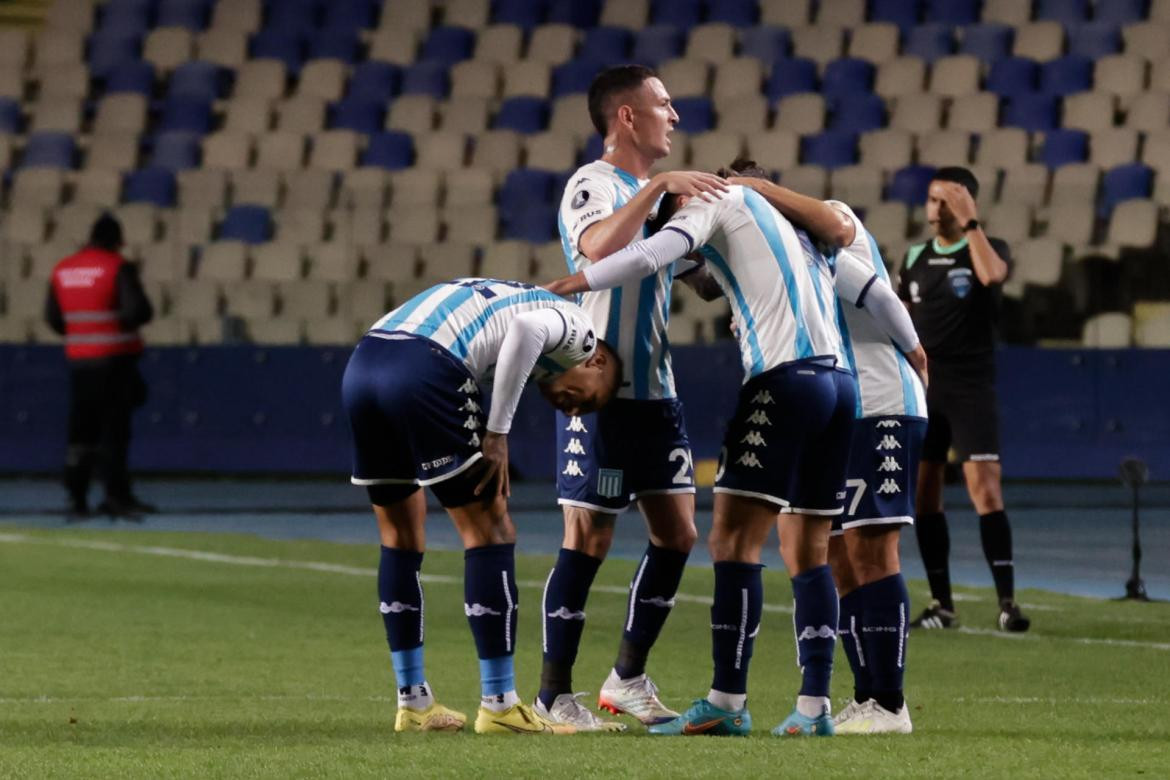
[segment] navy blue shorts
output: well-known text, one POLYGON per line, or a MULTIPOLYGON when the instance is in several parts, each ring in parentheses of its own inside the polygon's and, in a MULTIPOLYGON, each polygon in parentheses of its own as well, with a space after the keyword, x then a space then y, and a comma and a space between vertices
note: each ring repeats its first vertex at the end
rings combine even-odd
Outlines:
POLYGON ((854 423, 851 454, 848 472, 846 512, 834 518, 832 534, 839 535, 851 528, 880 525, 913 524, 918 467, 926 435, 927 421, 921 418, 898 416, 859 418, 854 423))
POLYGON ((751 379, 741 390, 737 407, 724 439, 714 491, 761 499, 778 505, 782 511, 818 515, 837 515, 843 511, 845 481, 857 393, 853 375, 817 363, 805 362, 780 366, 751 379))
POLYGON ((616 399, 597 412, 574 418, 557 411, 558 504, 617 514, 625 510, 631 502, 650 494, 695 493, 692 456, 684 422, 682 402, 677 399, 659 400, 616 399))
POLYGON ((481 457, 480 437, 487 425, 481 388, 462 362, 428 339, 401 334, 381 336, 367 335, 359 342, 348 362, 342 381, 342 397, 353 435, 353 484, 368 486, 374 503, 384 505, 406 498, 421 486, 430 486, 444 506, 458 506, 474 502, 474 480, 468 471, 481 457))

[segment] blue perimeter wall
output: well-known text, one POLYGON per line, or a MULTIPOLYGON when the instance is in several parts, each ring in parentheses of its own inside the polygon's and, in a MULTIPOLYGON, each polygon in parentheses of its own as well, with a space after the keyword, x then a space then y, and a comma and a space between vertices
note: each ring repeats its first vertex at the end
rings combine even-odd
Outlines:
MULTIPOLYGON (((269 473, 349 472, 349 431, 339 403, 339 386, 349 349, 233 346, 194 348, 150 348, 141 362, 151 398, 136 416, 131 466, 140 472, 269 473)), ((1014 478, 1113 478, 1122 458, 1133 454, 1149 462, 1152 479, 1170 479, 1170 350, 1056 350, 1005 347, 998 356, 1004 472, 1014 478)), ((1 345, 0 354, 0 472, 56 472, 63 461, 67 399, 66 365, 60 348, 1 345)), ((742 372, 736 346, 730 342, 673 349, 673 361, 695 458, 714 458, 718 454, 723 427, 734 405, 742 372)), ((513 465, 525 479, 552 479, 554 470, 553 410, 529 387, 521 406, 509 444, 513 465)))

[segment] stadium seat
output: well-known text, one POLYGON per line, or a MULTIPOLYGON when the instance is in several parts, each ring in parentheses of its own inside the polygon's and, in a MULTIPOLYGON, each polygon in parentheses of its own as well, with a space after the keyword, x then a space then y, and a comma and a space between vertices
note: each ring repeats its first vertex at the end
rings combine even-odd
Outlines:
POLYGON ((980 64, 977 59, 969 55, 956 55, 937 60, 931 69, 929 89, 933 93, 949 97, 955 97, 972 94, 979 91, 980 64))
POLYGON ((604 67, 599 61, 591 59, 576 59, 564 63, 553 69, 550 95, 555 98, 570 94, 586 93, 593 79, 604 67))
POLYGON ((492 20, 497 23, 506 23, 525 28, 531 28, 543 21, 547 8, 546 0, 495 0, 492 11, 492 20))
POLYGON ((691 166, 699 170, 714 171, 729 164, 736 158, 741 156, 744 150, 744 139, 739 133, 711 132, 695 136, 690 139, 691 166))
POLYGON ((340 171, 352 169, 356 165, 358 154, 358 135, 355 131, 344 129, 334 129, 313 135, 308 162, 310 168, 331 171, 340 171))
POLYGON ((172 172, 189 168, 197 167, 199 163, 199 138, 197 134, 179 131, 157 133, 153 140, 153 150, 151 156, 151 166, 168 170, 172 172))
POLYGON ((876 21, 884 21, 893 23, 904 29, 910 28, 918 23, 922 13, 923 0, 872 0, 870 12, 870 19, 876 21))
POLYGON ((881 171, 864 165, 853 165, 835 169, 830 174, 830 191, 831 197, 859 208, 866 208, 882 201, 883 178, 881 171))
POLYGON ((1153 179, 1153 170, 1140 163, 1131 163, 1108 170, 1103 176, 1101 191, 1101 216, 1108 216, 1117 204, 1123 201, 1135 198, 1148 199, 1152 193, 1153 179))
POLYGON ((1003 97, 1034 92, 1039 85, 1040 67, 1034 60, 1018 57, 1008 57, 997 61, 990 66, 984 89, 1003 97))
POLYGON ((706 0, 704 3, 705 17, 708 22, 726 23, 739 28, 750 28, 759 21, 759 8, 756 0, 706 0))
POLYGON ((825 67, 822 79, 821 92, 827 97, 839 97, 870 93, 873 86, 875 71, 873 64, 861 59, 845 58, 832 61, 825 67))
POLYGON ((857 155, 857 137, 855 133, 827 131, 822 133, 801 138, 801 158, 803 163, 821 166, 830 169, 855 164, 857 155))
POLYGON ((84 64, 77 63, 59 66, 41 76, 38 85, 38 101, 43 104, 47 99, 58 98, 84 99, 90 91, 90 72, 84 64))
POLYGON ((775 126, 780 129, 792 131, 802 135, 808 135, 818 133, 825 128, 825 99, 816 94, 797 94, 784 98, 777 104, 775 126))
POLYGON ((647 23, 649 16, 649 0, 604 0, 599 22, 600 25, 633 29, 639 29, 647 23))
POLYGON ((0 98, 0 132, 12 135, 19 134, 22 128, 22 113, 19 101, 12 98, 0 98))
POLYGON ((334 101, 340 99, 344 89, 347 68, 346 63, 338 59, 313 59, 305 64, 300 74, 296 92, 300 96, 318 97, 326 101, 334 101))
POLYGON ((464 98, 471 97, 493 99, 499 95, 501 79, 500 74, 503 67, 492 62, 483 62, 475 60, 467 60, 452 67, 450 71, 450 97, 455 98, 464 98))
POLYGON ((1059 122, 1059 100, 1054 96, 1042 93, 1019 93, 1007 99, 1004 111, 1004 124, 1019 127, 1032 132, 1046 131, 1057 127, 1059 122))
POLYGON ((137 134, 127 134, 123 132, 115 131, 110 133, 96 134, 91 137, 85 165, 87 169, 97 169, 120 171, 128 170, 137 167, 139 151, 139 138, 137 134))
POLYGON ((74 167, 77 150, 74 138, 71 134, 62 132, 35 132, 29 136, 25 146, 20 166, 26 168, 43 167, 69 169, 74 167))
POLYGON ((793 57, 810 59, 822 66, 842 56, 846 34, 845 28, 837 25, 820 24, 792 30, 793 57))
POLYGON ((495 177, 491 171, 482 169, 469 168, 458 170, 452 170, 445 173, 445 190, 444 205, 449 209, 458 206, 479 206, 493 203, 495 188, 495 177))
POLYGON ((710 99, 703 97, 688 97, 676 100, 672 103, 679 116, 678 130, 687 133, 701 133, 712 129, 714 125, 714 110, 710 99))
POLYGON ((935 171, 933 167, 921 165, 912 165, 901 169, 895 172, 891 180, 887 194, 887 199, 903 203, 910 207, 919 206, 925 202, 928 189, 935 171))
POLYGON ((501 238, 511 238, 523 240, 534 243, 540 243, 550 241, 558 237, 557 228, 557 207, 538 205, 528 209, 502 226, 501 238))
POLYGON ((383 4, 380 0, 333 0, 324 6, 324 23, 326 28, 355 30, 370 29, 374 26, 377 20, 378 12, 383 4))
POLYGON ((310 210, 325 212, 335 206, 338 180, 346 172, 333 169, 333 166, 321 166, 317 168, 289 171, 282 174, 284 192, 283 207, 290 210, 310 210))
POLYGON ((708 62, 697 59, 682 58, 668 61, 664 63, 657 69, 663 83, 671 85, 669 89, 671 96, 675 99, 681 98, 704 97, 708 94, 712 67, 708 62))
POLYGON ((414 63, 419 41, 420 33, 414 30, 402 28, 380 28, 373 35, 368 48, 368 59, 385 62, 398 66, 406 66, 414 63))
POLYGON ((431 62, 419 62, 404 69, 403 73, 401 94, 406 95, 425 95, 437 98, 445 97, 449 89, 449 80, 447 68, 444 64, 431 62))
POLYGON ((336 129, 345 129, 369 135, 379 132, 383 126, 385 118, 384 103, 366 98, 356 98, 348 97, 331 105, 329 127, 336 129))
POLYGON ((210 131, 213 121, 211 100, 195 97, 180 96, 178 97, 168 97, 163 104, 157 130, 164 132, 187 132, 204 134, 210 131))
POLYGON ((573 135, 552 132, 546 132, 529 135, 525 140, 525 163, 527 167, 551 170, 572 170, 576 163, 576 144, 573 135))
POLYGON ((1117 312, 1106 312, 1091 316, 1085 320, 1082 330, 1081 343, 1084 347, 1106 349, 1117 349, 1130 347, 1133 342, 1133 320, 1128 314, 1117 312))
POLYGON ((1147 64, 1143 58, 1124 54, 1103 57, 1097 60, 1094 67, 1093 89, 1103 91, 1127 99, 1139 94, 1146 88, 1147 64))
POLYGON ((788 57, 791 47, 791 36, 788 30, 782 27, 768 26, 746 28, 740 32, 740 57, 752 57, 769 64, 788 57))
POLYGON ((330 242, 310 246, 308 250, 308 278, 320 281, 339 282, 349 282, 358 277, 358 255, 354 248, 338 242, 330 242))
POLYGON ((521 96, 547 98, 549 94, 551 81, 551 68, 545 63, 522 61, 504 69, 503 80, 501 95, 504 99, 521 96))
POLYGON ((1023 57, 1042 62, 1060 57, 1064 51, 1065 35, 1063 25, 1054 21, 1039 21, 1018 26, 1013 47, 1013 54, 1018 57, 1023 57))
MULTIPOLYGON (((840 26, 851 28, 861 25, 866 19, 866 0, 821 0, 816 6, 816 23, 840 26)), ((804 23, 808 21, 807 12, 804 23)))
POLYGON ((1041 91, 1057 95, 1066 95, 1091 89, 1093 74, 1093 62, 1089 57, 1081 55, 1069 55, 1064 57, 1046 62, 1041 65, 1039 82, 1041 91))
MULTIPOLYGON (((1097 166, 1086 163, 1065 165, 1053 172, 1050 200, 1051 205, 1065 205, 1088 206, 1092 211, 1092 204, 1096 203, 1101 173, 1097 166)), ((1087 239, 1083 241, 1074 241, 1069 238, 1068 243, 1076 244, 1087 243, 1087 239)))
POLYGON ((247 204, 264 206, 270 208, 274 208, 278 205, 281 194, 281 180, 278 172, 266 169, 249 169, 247 170, 234 170, 229 172, 231 184, 231 202, 235 204, 247 204))
POLYGON ((33 109, 29 129, 32 133, 46 131, 51 132, 78 133, 81 129, 81 125, 83 117, 83 107, 81 99, 68 97, 63 98, 43 97, 38 102, 33 109))
POLYGON ((470 58, 473 51, 475 40, 475 33, 471 30, 459 27, 447 26, 441 26, 432 29, 429 35, 424 41, 419 54, 419 60, 441 63, 448 65, 470 58))
POLYGON ((1057 168, 1067 164, 1085 162, 1088 158, 1088 134, 1082 130, 1064 129, 1049 131, 1045 138, 1041 155, 1041 160, 1050 168, 1057 168))
POLYGON ((1165 129, 1170 123, 1170 94, 1159 91, 1151 91, 1139 95, 1134 98, 1126 114, 1126 126, 1145 132, 1155 132, 1165 129))
POLYGON ((925 17, 925 22, 961 26, 972 25, 980 21, 980 0, 926 0, 925 17))
POLYGON ((120 30, 111 30, 107 32, 99 31, 90 37, 87 60, 91 73, 95 78, 104 79, 117 66, 126 62, 137 60, 140 56, 142 32, 128 32, 120 30))
POLYGON ((228 29, 216 28, 199 33, 195 39, 195 53, 198 59, 214 63, 226 68, 237 69, 243 65, 248 55, 248 38, 244 32, 228 29))
POLYGON ((896 25, 886 22, 876 22, 861 25, 853 29, 848 45, 849 57, 865 60, 879 65, 895 58, 898 54, 901 33, 896 25))
POLYGON ((919 134, 934 132, 940 128, 942 113, 942 100, 939 96, 928 93, 919 93, 904 96, 898 99, 889 126, 907 130, 919 134))
POLYGON ((1123 200, 1116 203, 1110 215, 1106 231, 1105 243, 1120 247, 1132 247, 1145 248, 1155 246, 1159 226, 1158 205, 1142 197, 1123 200))
POLYGON ((717 66, 711 91, 718 113, 723 119, 725 114, 724 107, 728 100, 740 98, 760 98, 763 81, 763 63, 753 58, 738 58, 717 66))
POLYGON ((950 55, 955 52, 955 41, 951 25, 944 24, 926 24, 914 27, 908 33, 903 49, 903 55, 919 57, 929 63, 950 55))
POLYGON ((983 133, 978 140, 975 157, 976 164, 982 167, 990 167, 1008 170, 1026 163, 1028 155, 1028 137, 1026 132, 1018 128, 1005 127, 983 133))
POLYGON ((194 0, 160 0, 155 24, 159 27, 171 27, 184 28, 195 31, 204 29, 208 22, 211 3, 194 0))
POLYGON ((828 170, 820 165, 808 164, 801 164, 781 171, 779 176, 781 185, 814 198, 822 199, 828 197, 828 170))
POLYGON ((1067 25, 1077 24, 1086 20, 1089 15, 1089 0, 1035 0, 1034 18, 1038 20, 1050 20, 1060 22, 1067 25))
POLYGON ((651 0, 651 6, 649 22, 652 25, 673 25, 684 30, 688 30, 700 23, 703 12, 703 0, 651 0))
POLYGON ((1017 246, 1031 236, 1033 219, 1032 209, 1029 205, 1017 202, 1000 202, 989 207, 985 213, 986 228, 989 234, 1004 240, 1010 246, 1017 246))
POLYGON ((771 101, 775 101, 790 95, 800 93, 815 93, 817 89, 817 65, 812 59, 795 58, 778 61, 773 64, 771 73, 765 85, 765 95, 771 101))
POLYGON ((1111 94, 1096 92, 1082 92, 1067 96, 1063 101, 1062 123, 1064 127, 1088 130, 1100 130, 1114 126, 1116 110, 1116 100, 1111 94))
POLYGON ((476 0, 451 0, 445 4, 443 19, 445 24, 474 30, 479 30, 487 25, 490 17, 490 3, 480 2, 476 0))
POLYGON ((562 64, 573 57, 578 32, 571 26, 564 24, 546 24, 536 28, 531 35, 525 57, 530 60, 542 62, 554 66, 562 64))
POLYGON ((614 62, 622 62, 628 59, 633 45, 634 37, 631 30, 619 27, 603 27, 594 28, 586 32, 580 49, 582 58, 589 59, 608 65, 614 62))
POLYGON ((185 207, 196 207, 204 209, 218 209, 227 202, 227 172, 220 170, 194 169, 177 172, 178 202, 185 207))
POLYGON ((318 131, 324 128, 326 119, 327 105, 323 99, 313 96, 296 95, 278 104, 276 127, 282 131, 305 133, 310 133, 318 131))
POLYGON ((693 28, 690 33, 684 52, 686 58, 705 62, 713 65, 728 61, 735 56, 737 34, 734 28, 727 24, 719 23, 706 23, 693 28))
POLYGON ((386 121, 386 128, 420 134, 429 133, 434 127, 437 110, 435 99, 429 96, 419 95, 408 95, 400 97, 391 104, 386 121))
POLYGON ((542 131, 547 126, 549 110, 547 101, 536 97, 514 97, 506 100, 502 103, 495 119, 494 128, 512 130, 516 132, 528 134, 542 131))
POLYGON ((1147 21, 1126 25, 1122 30, 1122 35, 1125 53, 1134 56, 1139 56, 1151 61, 1156 61, 1164 57, 1166 48, 1165 44, 1168 27, 1167 23, 1155 21, 1147 21))
POLYGON ((250 54, 253 59, 270 59, 280 61, 289 72, 295 73, 299 71, 304 57, 304 43, 301 34, 278 29, 265 29, 255 34, 252 38, 250 44, 250 54))
POLYGON ((1134 129, 1119 127, 1110 127, 1090 133, 1089 149, 1090 151, 1089 160, 1095 164, 1107 169, 1134 162, 1138 159, 1139 134, 1134 129))
POLYGON ((1068 39, 1068 54, 1078 55, 1096 59, 1120 52, 1122 44, 1120 30, 1115 24, 1104 22, 1096 22, 1077 25, 1070 29, 1068 39))
POLYGON ((1126 24, 1140 21, 1146 18, 1148 0, 1109 0, 1105 2, 1097 2, 1094 7, 1093 17, 1095 21, 1119 24, 1126 24))
POLYGON ((354 68, 347 85, 346 98, 383 102, 387 103, 398 93, 401 79, 401 69, 390 63, 375 61, 367 61, 359 64, 354 68))
POLYGON ((177 203, 177 188, 174 170, 157 167, 152 167, 128 173, 124 179, 123 196, 126 203, 146 203, 162 208, 171 208, 177 203))
POLYGON ((228 74, 219 66, 209 62, 193 61, 178 66, 171 75, 167 87, 167 97, 190 97, 209 101, 213 101, 223 96, 228 84, 228 74))
POLYGON ((218 238, 222 241, 241 241, 248 244, 258 244, 269 240, 272 235, 272 220, 269 210, 261 206, 243 204, 231 207, 227 212, 220 226, 218 238))
POLYGON ((230 100, 227 104, 223 126, 225 130, 255 134, 266 132, 271 129, 273 112, 270 101, 265 98, 248 98, 238 97, 230 100))
POLYGON ((653 67, 664 61, 680 56, 683 50, 683 37, 679 29, 673 26, 651 26, 643 29, 636 34, 630 56, 632 60, 653 67))
POLYGON ((771 131, 758 132, 745 137, 746 151, 749 157, 756 160, 770 170, 775 169, 785 170, 797 166, 800 149, 800 138, 795 132, 778 129, 771 131))
POLYGON ((1004 24, 990 23, 972 25, 963 29, 959 45, 959 53, 973 56, 988 64, 992 64, 1011 55, 1015 34, 1014 29, 1004 24))
POLYGON ((831 118, 828 130, 860 133, 878 129, 885 125, 885 104, 881 97, 870 94, 856 94, 832 99, 831 105, 831 118))
POLYGON ((143 60, 158 68, 160 72, 168 72, 190 59, 194 50, 194 39, 192 34, 187 28, 156 28, 148 34, 143 45, 142 54, 143 60))
POLYGON ((446 101, 441 107, 439 125, 440 129, 467 134, 473 134, 485 132, 489 126, 490 110, 493 101, 487 98, 479 97, 457 97, 446 101))
POLYGON ((911 165, 913 154, 913 135, 907 131, 898 129, 885 129, 862 134, 859 142, 860 162, 866 165, 888 171, 911 165))
POLYGON ((260 26, 262 10, 261 0, 235 0, 231 2, 217 2, 213 9, 211 23, 212 28, 227 29, 247 33, 255 32, 260 26))
POLYGON ((936 167, 955 165, 965 166, 971 160, 971 135, 961 130, 943 130, 920 135, 918 142, 918 160, 921 164, 936 167))
POLYGON ((154 92, 155 74, 154 68, 150 63, 142 61, 128 61, 111 70, 106 79, 104 92, 108 95, 115 93, 134 93, 149 97, 154 92))

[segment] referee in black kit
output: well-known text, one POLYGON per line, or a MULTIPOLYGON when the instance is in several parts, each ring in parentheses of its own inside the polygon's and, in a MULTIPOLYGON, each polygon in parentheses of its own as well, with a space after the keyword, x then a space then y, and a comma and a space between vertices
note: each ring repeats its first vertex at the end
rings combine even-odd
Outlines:
POLYGON ((1031 625, 1015 603, 1011 531, 1003 502, 999 439, 998 405, 995 387, 995 319, 1001 285, 1010 272, 1010 248, 1001 240, 987 237, 980 225, 975 202, 979 184, 972 172, 962 167, 939 168, 930 182, 925 213, 934 233, 933 240, 910 246, 900 271, 899 296, 906 302, 931 364, 927 395, 929 424, 920 464, 916 500, 916 533, 934 602, 910 625, 916 628, 953 628, 959 625, 952 595, 949 567, 950 540, 943 505, 944 470, 950 447, 956 448, 971 500, 979 516, 982 546, 992 574, 1000 606, 998 624, 1002 630, 1023 632, 1031 625))

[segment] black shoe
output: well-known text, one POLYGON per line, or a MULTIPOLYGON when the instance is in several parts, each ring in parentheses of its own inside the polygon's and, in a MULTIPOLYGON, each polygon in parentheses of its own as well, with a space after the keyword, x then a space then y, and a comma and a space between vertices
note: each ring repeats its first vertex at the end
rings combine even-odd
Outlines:
POLYGON ((111 521, 118 519, 122 519, 134 522, 143 522, 143 513, 137 509, 134 504, 124 499, 117 499, 108 497, 97 506, 97 512, 108 516, 111 521))
POLYGON ((141 514, 154 514, 159 511, 157 506, 143 501, 132 494, 122 500, 123 504, 129 507, 135 512, 141 514))
POLYGON ((93 518, 93 514, 85 502, 71 502, 65 511, 65 518, 67 523, 75 523, 87 521, 93 518))
POLYGON ((1030 619, 1023 615, 1018 605, 1013 600, 1005 600, 1000 603, 1000 611, 998 622, 1000 630, 1011 632, 1025 632, 1029 630, 1030 626, 1030 619))
POLYGON ((954 611, 943 609, 936 599, 922 612, 920 616, 911 622, 910 627, 916 629, 951 629, 960 627, 957 615, 954 611))

